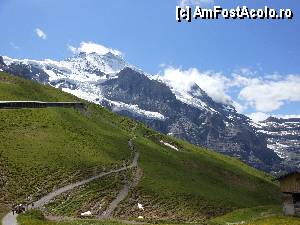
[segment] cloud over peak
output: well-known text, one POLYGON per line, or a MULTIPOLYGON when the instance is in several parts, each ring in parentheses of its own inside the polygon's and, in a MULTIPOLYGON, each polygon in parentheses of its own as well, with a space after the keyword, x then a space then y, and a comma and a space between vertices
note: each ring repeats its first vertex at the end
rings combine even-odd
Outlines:
POLYGON ((161 75, 174 89, 188 91, 195 82, 201 88, 212 98, 216 101, 221 103, 234 105, 239 113, 251 112, 255 112, 251 117, 257 120, 267 117, 277 110, 281 108, 286 104, 290 102, 300 102, 300 75, 280 75, 278 74, 266 76, 258 76, 259 71, 242 70, 238 73, 229 74, 225 76, 224 74, 211 71, 202 72, 194 68, 183 70, 179 68, 166 67, 161 75))
POLYGON ((122 56, 123 55, 122 52, 119 51, 114 49, 108 48, 100 44, 99 44, 92 42, 81 42, 79 47, 77 48, 73 46, 69 45, 68 46, 69 50, 73 52, 73 54, 77 54, 83 52, 88 54, 91 53, 96 53, 100 55, 104 55, 110 52, 111 53, 118 56, 122 56))
POLYGON ((228 83, 231 81, 220 73, 214 73, 210 71, 202 72, 195 68, 191 68, 187 70, 183 70, 178 68, 166 67, 162 75, 164 79, 168 81, 172 86, 173 88, 177 89, 184 88, 185 91, 187 91, 191 88, 193 84, 196 84, 208 94, 212 98, 216 101, 222 103, 232 103, 231 97, 226 93, 229 87, 228 83))

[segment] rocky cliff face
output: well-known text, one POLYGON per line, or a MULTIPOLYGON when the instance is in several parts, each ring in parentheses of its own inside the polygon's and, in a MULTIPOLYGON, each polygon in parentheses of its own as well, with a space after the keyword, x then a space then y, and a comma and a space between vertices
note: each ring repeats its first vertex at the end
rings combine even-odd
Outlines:
POLYGON ((266 139, 268 144, 268 148, 273 150, 278 156, 284 160, 284 164, 290 166, 294 167, 294 168, 299 170, 300 168, 300 118, 281 119, 272 117, 268 118, 268 119, 257 124, 258 132, 266 139))
POLYGON ((5 65, 4 60, 2 56, 0 56, 0 67, 5 67, 5 65))
POLYGON ((17 60, 4 57, 0 69, 4 71, 43 83, 46 83, 82 98, 102 105, 116 112, 139 120, 147 124, 151 127, 163 133, 187 140, 194 144, 208 147, 225 154, 239 158, 250 165, 266 171, 279 171, 282 167, 282 159, 272 150, 268 148, 265 136, 254 127, 248 117, 237 113, 233 105, 214 102, 201 88, 195 84, 183 95, 189 98, 182 98, 179 92, 174 92, 167 82, 147 75, 128 64, 119 56, 109 53, 103 55, 81 53, 73 57, 59 62, 50 60, 41 61, 27 60, 17 60))

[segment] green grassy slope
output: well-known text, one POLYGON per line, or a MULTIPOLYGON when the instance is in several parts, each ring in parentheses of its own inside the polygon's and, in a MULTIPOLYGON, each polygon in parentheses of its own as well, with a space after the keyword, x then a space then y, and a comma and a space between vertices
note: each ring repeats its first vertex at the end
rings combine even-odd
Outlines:
MULTIPOLYGON (((300 219, 296 217, 281 216, 279 211, 278 213, 278 208, 270 206, 271 207, 260 207, 242 210, 237 211, 221 218, 219 218, 212 223, 210 222, 204 224, 207 225, 224 225, 232 224, 240 225, 238 224, 253 225, 300 225, 300 219), (269 214, 274 213, 275 215, 269 214)), ((83 225, 125 225, 129 223, 118 221, 105 221, 85 220, 81 220, 65 222, 57 222, 49 221, 43 216, 42 212, 38 211, 30 211, 18 217, 18 221, 20 225, 83 225)), ((171 224, 174 225, 187 225, 187 223, 181 223, 179 224, 171 224)), ((163 223, 163 225, 168 225, 168 223, 163 223)))
POLYGON ((300 218, 294 217, 283 216, 282 207, 274 206, 264 206, 260 207, 257 207, 237 210, 223 216, 215 218, 209 221, 207 225, 222 225, 234 224, 257 225, 300 225, 300 218))
MULTIPOLYGON (((101 171, 104 167, 108 169, 114 166, 120 166, 124 160, 130 160, 131 154, 127 146, 129 131, 134 124, 131 120, 116 115, 93 104, 88 104, 87 110, 82 112, 72 109, 51 108, 43 109, 0 110, 0 147, 1 173, 0 207, 4 208, 17 200, 21 200, 29 194, 36 196, 42 195, 52 189, 101 171)), ((137 187, 131 192, 129 197, 121 204, 116 216, 122 219, 135 219, 142 214, 147 221, 159 221, 180 222, 185 221, 200 222, 212 217, 219 216, 236 209, 253 207, 261 205, 275 205, 280 203, 280 196, 278 186, 271 181, 272 177, 256 170, 235 159, 218 154, 212 151, 194 146, 182 141, 165 136, 151 130, 140 124, 136 132, 137 137, 135 143, 141 155, 139 164, 143 173, 142 179, 137 187), (176 145, 180 151, 178 152, 161 144, 160 140, 176 145), (146 210, 141 213, 136 206, 138 202, 143 204, 146 210)), ((0 73, 0 100, 79 101, 75 97, 55 89, 8 75, 0 73)), ((60 212, 67 211, 72 214, 76 213, 67 210, 77 208, 68 205, 68 209, 61 208, 60 212)))
POLYGON ((274 206, 270 205, 268 206, 263 206, 250 208, 240 209, 227 214, 216 218, 214 218, 209 221, 209 225, 227 225, 228 223, 235 224, 245 223, 244 224, 252 223, 262 218, 267 218, 275 216, 275 215, 282 216, 282 207, 274 206))
MULTIPOLYGON (((128 136, 127 125, 128 120, 117 116, 95 105, 88 104, 87 112, 82 112, 72 109, 55 108, 39 109, 0 110, 0 169, 1 175, 0 204, 3 212, 4 205, 9 205, 13 202, 20 201, 30 194, 37 196, 45 194, 56 186, 61 186, 73 180, 77 180, 81 177, 85 177, 111 167, 123 164, 123 160, 130 159, 131 153, 127 147, 128 136)), ((14 77, 0 73, 0 100, 30 100, 53 101, 79 101, 75 97, 64 93, 58 90, 14 77)))
MULTIPOLYGON (((33 210, 28 212, 27 212, 18 217, 18 223, 21 225, 128 225, 133 223, 120 222, 122 221, 114 220, 107 220, 103 221, 89 220, 83 220, 60 222, 48 221, 40 211, 33 210)), ((172 225, 167 223, 163 223, 165 224, 156 224, 159 225, 172 225)), ((172 224, 173 225, 188 225, 186 224, 172 224)))
POLYGON ((279 216, 272 216, 274 217, 263 218, 256 220, 252 222, 245 224, 248 225, 300 225, 300 219, 295 217, 279 216))
MULTIPOLYGON (((81 224, 88 225, 125 225, 127 224, 122 222, 116 221, 101 221, 85 220, 81 220, 65 222, 57 222, 47 221, 43 215, 40 211, 32 211, 25 214, 19 216, 18 221, 20 225, 83 225, 81 224)), ((249 225, 300 225, 300 219, 295 217, 290 217, 279 215, 275 216, 263 216, 259 218, 254 219, 250 222, 247 220, 234 220, 237 222, 225 222, 225 220, 219 223, 213 223, 213 225, 231 224, 242 225, 240 224, 249 225)), ((175 225, 186 225, 188 224, 181 223, 175 225)), ((253 211, 251 209, 249 214, 253 215, 253 211)), ((163 225, 168 225, 168 223, 164 223, 163 225)), ((260 207, 258 211, 261 209, 260 207)), ((210 223, 207 225, 211 225, 210 223)))
POLYGON ((278 191, 278 187, 271 181, 271 176, 256 170, 235 159, 218 154, 212 151, 200 148, 181 141, 166 137, 158 134, 156 137, 151 139, 140 137, 135 141, 141 153, 140 165, 143 171, 143 178, 140 184, 135 190, 138 195, 134 194, 123 205, 123 209, 119 214, 120 218, 128 218, 132 219, 137 218, 138 212, 134 211, 134 206, 139 202, 145 204, 145 212, 143 212, 145 218, 159 218, 169 221, 187 221, 196 222, 220 215, 227 213, 235 209, 252 207, 262 205, 279 204, 280 195, 278 191), (161 139, 167 140, 167 142, 177 146, 182 151, 178 152, 162 145, 157 141, 161 139), (132 210, 128 209, 132 206, 132 210))

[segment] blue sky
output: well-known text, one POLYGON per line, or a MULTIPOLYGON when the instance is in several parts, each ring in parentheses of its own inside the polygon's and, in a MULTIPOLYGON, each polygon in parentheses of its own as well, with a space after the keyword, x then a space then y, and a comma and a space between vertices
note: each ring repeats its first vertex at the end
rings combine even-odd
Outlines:
MULTIPOLYGON (((191 75, 191 68, 197 68, 198 77, 205 80, 198 79, 205 90, 209 92, 213 87, 202 83, 210 83, 214 85, 214 93, 208 93, 217 99, 222 95, 239 104, 243 113, 290 114, 300 115, 300 95, 296 88, 300 89, 299 85, 300 63, 300 16, 299 0, 226 1, 215 0, 211 5, 220 5, 224 8, 229 8, 244 5, 255 8, 261 8, 267 5, 274 8, 291 8, 294 13, 294 19, 278 21, 264 20, 232 20, 228 21, 222 20, 208 21, 198 20, 191 23, 177 23, 175 19, 175 8, 180 0, 132 0, 128 1, 122 0, 85 0, 0 0, 0 19, 1 23, 0 48, 0 54, 16 58, 50 59, 62 59, 71 55, 68 45, 78 47, 82 41, 98 43, 123 52, 125 60, 151 74, 163 74, 179 71, 181 76, 194 79, 195 74, 191 75), (276 92, 294 90, 280 97, 278 93, 268 93, 260 99, 260 95, 251 96, 251 92, 260 91, 262 96, 268 88, 281 88, 276 92), (266 104, 273 100, 277 100, 273 105, 265 108, 261 105, 266 104), (37 28, 44 32, 37 35, 37 28)), ((190 0, 191 3, 202 0, 190 0)))

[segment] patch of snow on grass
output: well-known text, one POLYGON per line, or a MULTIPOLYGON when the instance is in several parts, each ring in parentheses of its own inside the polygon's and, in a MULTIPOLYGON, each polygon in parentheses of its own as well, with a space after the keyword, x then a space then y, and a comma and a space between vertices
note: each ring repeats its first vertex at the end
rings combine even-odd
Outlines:
POLYGON ((144 210, 144 208, 142 204, 138 203, 138 207, 140 210, 144 210))
POLYGON ((160 143, 164 145, 177 151, 179 151, 179 149, 173 145, 172 145, 161 140, 160 143))
POLYGON ((81 213, 81 216, 91 216, 92 215, 91 211, 86 211, 88 212, 81 213))
POLYGON ((247 223, 244 221, 239 221, 241 222, 237 222, 231 223, 227 222, 226 225, 239 225, 247 223))

